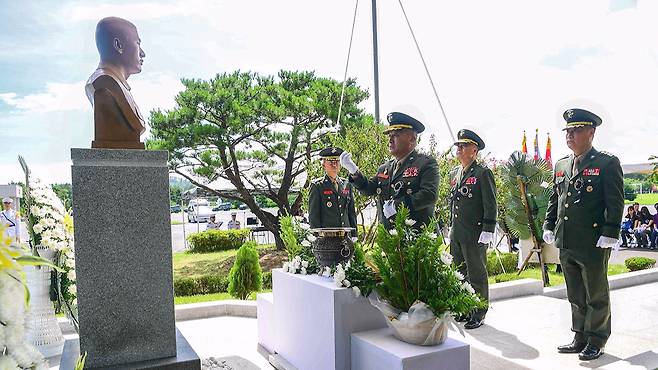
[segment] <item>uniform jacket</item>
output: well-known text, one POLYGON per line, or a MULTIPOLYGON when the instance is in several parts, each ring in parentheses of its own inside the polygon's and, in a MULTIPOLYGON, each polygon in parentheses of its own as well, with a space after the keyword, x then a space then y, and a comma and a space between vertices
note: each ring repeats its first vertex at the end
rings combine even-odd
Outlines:
POLYGON ((496 189, 494 177, 491 170, 475 161, 463 171, 460 165, 456 167, 450 172, 451 182, 451 196, 450 200, 451 218, 451 233, 450 238, 465 240, 473 239, 477 240, 482 231, 493 232, 495 228, 497 216, 496 189))
POLYGON ((417 222, 418 227, 428 223, 433 216, 438 195, 439 173, 437 161, 432 157, 413 150, 393 175, 396 160, 389 160, 378 168, 377 173, 373 178, 369 179, 359 172, 349 178, 361 193, 369 196, 376 195, 379 218, 386 228, 391 228, 391 221, 383 217, 383 203, 390 199, 394 199, 396 208, 403 204, 410 210, 410 218, 417 222))
POLYGON ((623 190, 623 175, 619 159, 611 154, 597 151, 593 147, 583 159, 578 173, 572 173, 574 159, 573 155, 559 159, 555 165, 553 190, 548 204, 544 229, 554 231, 555 235, 555 244, 558 248, 571 249, 583 249, 594 248, 601 235, 613 238, 619 238, 620 225, 623 214, 624 203, 623 190))
MULTIPOLYGON (((309 192, 309 220, 311 228, 347 227, 357 228, 356 217, 352 185, 345 179, 338 177, 339 191, 336 190, 330 178, 326 176, 313 180, 309 192)), ((357 235, 355 231, 352 235, 357 235)))

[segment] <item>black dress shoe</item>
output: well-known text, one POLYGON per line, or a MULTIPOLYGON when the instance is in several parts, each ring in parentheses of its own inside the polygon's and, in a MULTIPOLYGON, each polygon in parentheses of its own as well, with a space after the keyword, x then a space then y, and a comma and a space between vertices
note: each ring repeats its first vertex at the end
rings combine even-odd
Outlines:
POLYGON ((464 328, 468 330, 478 328, 484 324, 484 319, 478 319, 472 318, 468 320, 469 321, 465 324, 464 328))
POLYGON ((587 345, 579 354, 579 359, 582 361, 588 361, 593 360, 598 358, 604 353, 603 348, 591 344, 587 344, 587 345))
POLYGON ((561 353, 578 353, 584 350, 588 343, 575 341, 574 339, 570 344, 558 346, 558 352, 561 353))

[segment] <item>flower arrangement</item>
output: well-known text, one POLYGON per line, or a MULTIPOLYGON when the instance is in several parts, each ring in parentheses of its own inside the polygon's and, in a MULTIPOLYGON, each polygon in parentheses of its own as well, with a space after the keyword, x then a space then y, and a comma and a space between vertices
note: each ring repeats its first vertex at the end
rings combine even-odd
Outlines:
POLYGON ((25 340, 25 322, 26 310, 29 303, 29 295, 22 266, 29 265, 44 265, 58 269, 51 262, 42 258, 33 256, 18 246, 12 244, 12 239, 5 236, 4 225, 0 225, 0 302, 3 302, 0 306, 0 369, 48 369, 48 365, 41 354, 25 340))
POLYGON ((77 332, 78 330, 76 284, 73 229, 73 219, 51 187, 32 177, 25 161, 19 157, 22 166, 26 176, 25 195, 28 207, 27 212, 27 227, 30 237, 30 241, 33 255, 38 256, 37 247, 46 247, 54 252, 53 261, 54 265, 58 267, 60 271, 53 271, 51 276, 50 299, 54 302, 56 311, 64 311, 77 332))
POLYGON ((315 274, 319 272, 319 267, 311 248, 312 243, 317 239, 310 231, 310 225, 306 223, 299 217, 285 216, 280 219, 281 235, 288 253, 288 262, 284 262, 283 266, 283 270, 290 273, 309 274, 315 274))

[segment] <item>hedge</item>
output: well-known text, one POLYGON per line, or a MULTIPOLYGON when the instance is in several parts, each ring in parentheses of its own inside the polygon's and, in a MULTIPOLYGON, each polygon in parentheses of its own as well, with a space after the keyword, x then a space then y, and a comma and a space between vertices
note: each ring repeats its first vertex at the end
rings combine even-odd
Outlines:
POLYGON ((631 271, 637 271, 652 268, 655 266, 656 260, 651 258, 643 257, 630 257, 625 260, 625 266, 631 271))
MULTIPOLYGON (((222 293, 228 292, 229 281, 227 276, 221 275, 202 275, 202 276, 191 278, 174 278, 174 290, 175 296, 187 296, 203 294, 222 293)), ((262 277, 262 284, 264 290, 272 290, 272 273, 271 272, 263 272, 262 277)))
POLYGON ((240 229, 236 230, 208 230, 201 232, 192 234, 187 238, 191 247, 191 252, 198 253, 214 252, 226 250, 237 249, 245 242, 250 233, 250 229, 240 229))
POLYGON ((517 271, 518 255, 515 253, 499 253, 500 262, 495 251, 487 254, 487 270, 489 276, 502 274, 503 270, 501 267, 501 261, 506 273, 514 272, 517 271))

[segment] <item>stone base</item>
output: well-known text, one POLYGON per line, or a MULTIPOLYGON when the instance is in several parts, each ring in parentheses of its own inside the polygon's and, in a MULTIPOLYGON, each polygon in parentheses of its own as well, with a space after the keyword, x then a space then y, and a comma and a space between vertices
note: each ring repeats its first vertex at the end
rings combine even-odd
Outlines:
MULTIPOLYGON (((350 335, 356 332, 387 327, 384 316, 364 298, 355 296, 352 289, 338 288, 332 279, 315 275, 295 275, 283 272, 282 269, 273 269, 273 273, 274 323, 273 349, 281 359, 280 363, 288 363, 285 368, 324 370, 350 370, 350 335)), ((265 299, 258 302, 260 311, 264 308, 265 299)), ((259 323, 264 318, 258 317, 259 323)))
POLYGON ((271 353, 275 353, 276 332, 275 323, 274 304, 273 293, 262 293, 257 295, 257 315, 258 345, 264 347, 267 352, 271 353))
POLYGON ((402 342, 394 337, 390 329, 386 328, 352 334, 351 353, 351 361, 352 369, 367 370, 377 370, 381 369, 394 370, 470 370, 470 349, 469 345, 449 337, 442 344, 433 346, 420 346, 402 342))
MULTIPOLYGON (((180 331, 176 328, 176 356, 153 360, 129 363, 107 367, 98 367, 95 369, 129 370, 147 369, 186 370, 201 370, 201 363, 200 359, 194 350, 187 341, 180 331)), ((60 370, 71 370, 75 368, 75 364, 80 354, 79 339, 66 340, 60 363, 60 370)), ((90 368, 85 366, 85 370, 90 368)))

